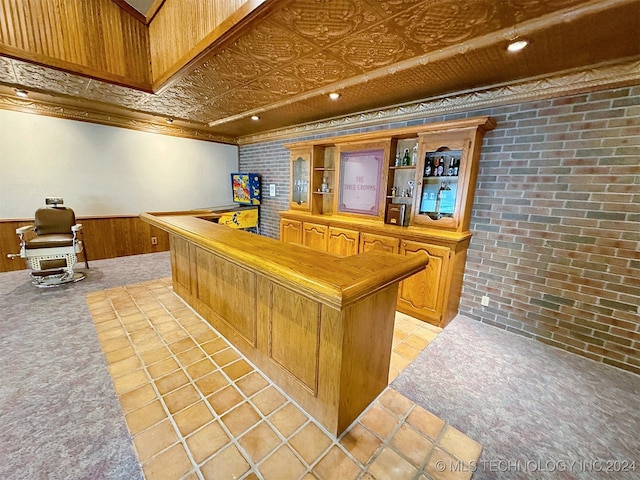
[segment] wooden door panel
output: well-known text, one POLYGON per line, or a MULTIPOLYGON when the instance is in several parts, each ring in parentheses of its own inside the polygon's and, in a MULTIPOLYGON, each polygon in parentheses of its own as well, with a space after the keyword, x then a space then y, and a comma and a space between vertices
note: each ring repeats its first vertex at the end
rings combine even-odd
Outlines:
POLYGON ((363 252, 375 250, 381 250, 393 253, 399 253, 399 239, 392 237, 362 232, 360 236, 360 247, 359 251, 363 252))
POLYGON ((309 223, 305 222, 303 226, 303 244, 306 246, 317 250, 326 251, 328 242, 328 227, 324 225, 309 223))
POLYGON ((282 219, 280 222, 280 240, 286 243, 302 244, 302 222, 296 220, 282 219))
POLYGON ((359 233, 358 231, 334 227, 329 227, 328 251, 331 253, 343 256, 350 256, 358 253, 359 243, 359 233))
POLYGON ((399 306, 404 307, 403 311, 409 310, 422 318, 426 317, 439 323, 445 302, 444 295, 450 250, 445 247, 426 244, 418 242, 402 240, 399 252, 404 255, 411 255, 421 251, 429 255, 429 263, 424 270, 400 282, 398 301, 399 306))

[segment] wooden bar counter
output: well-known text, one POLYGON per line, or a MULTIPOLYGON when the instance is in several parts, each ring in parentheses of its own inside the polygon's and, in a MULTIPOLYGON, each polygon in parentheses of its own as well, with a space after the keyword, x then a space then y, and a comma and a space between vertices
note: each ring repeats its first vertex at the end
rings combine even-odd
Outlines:
POLYGON ((398 287, 399 281, 423 269, 428 262, 428 255, 421 254, 405 257, 381 251, 371 251, 348 257, 342 257, 215 224, 196 212, 144 213, 140 215, 143 220, 169 233, 174 292, 179 295, 263 372, 331 433, 338 437, 387 385, 398 287))

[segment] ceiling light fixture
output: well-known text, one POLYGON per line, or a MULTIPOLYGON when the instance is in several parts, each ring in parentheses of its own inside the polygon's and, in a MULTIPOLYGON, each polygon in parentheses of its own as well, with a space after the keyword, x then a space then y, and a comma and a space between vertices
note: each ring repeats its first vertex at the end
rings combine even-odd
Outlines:
POLYGON ((26 98, 28 97, 28 93, 26 90, 20 89, 16 89, 15 91, 17 96, 18 96, 22 98, 26 98))
POLYGON ((528 40, 516 40, 518 41, 514 41, 508 45, 507 50, 511 52, 516 52, 520 51, 526 47, 528 46, 529 42, 528 40))
POLYGON ((165 120, 167 124, 172 124, 173 122, 173 118, 166 118, 166 120, 165 120))
POLYGON ((336 92, 333 92, 329 94, 329 98, 332 100, 338 100, 336 99, 340 98, 340 94, 336 92))
POLYGON ((249 118, 251 118, 251 120, 256 121, 260 120, 260 117, 257 115, 253 115, 249 118))

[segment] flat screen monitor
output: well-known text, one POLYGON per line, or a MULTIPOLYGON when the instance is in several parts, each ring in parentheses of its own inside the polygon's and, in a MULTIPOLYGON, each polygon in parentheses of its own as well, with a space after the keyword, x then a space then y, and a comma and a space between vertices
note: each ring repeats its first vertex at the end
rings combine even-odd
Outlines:
POLYGON ((259 205, 261 200, 261 194, 260 175, 252 173, 232 173, 231 175, 233 202, 235 203, 247 205, 259 205))

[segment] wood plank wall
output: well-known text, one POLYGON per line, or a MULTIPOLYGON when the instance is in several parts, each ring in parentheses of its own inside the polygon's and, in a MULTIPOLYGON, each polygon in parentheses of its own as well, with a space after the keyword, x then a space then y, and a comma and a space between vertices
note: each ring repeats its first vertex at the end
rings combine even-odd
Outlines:
MULTIPOLYGON (((169 250, 169 239, 167 233, 141 220, 136 216, 115 216, 111 217, 77 218, 77 222, 83 224, 84 239, 89 261, 93 260, 156 252, 169 250), (157 245, 151 245, 151 236, 156 236, 158 241, 157 245)), ((0 272, 26 269, 25 261, 19 258, 12 260, 7 258, 8 253, 19 253, 19 239, 15 232, 18 227, 32 224, 32 221, 22 221, 6 220, 0 222, 0 272)), ((85 260, 80 256, 79 261, 85 260)))
POLYGON ((149 40, 147 26, 110 0, 0 0, 0 53, 111 81, 149 90, 151 83, 151 70, 149 56, 149 40))
POLYGON ((153 83, 155 89, 186 65, 211 44, 225 35, 230 28, 234 26, 261 4, 264 0, 166 0, 149 25, 149 30, 151 50, 151 62, 153 66, 153 83))

